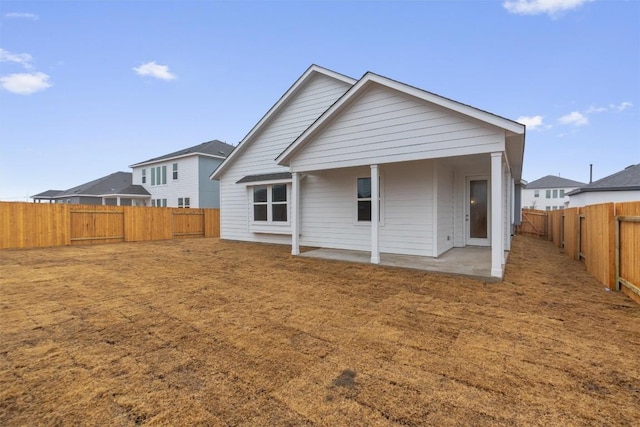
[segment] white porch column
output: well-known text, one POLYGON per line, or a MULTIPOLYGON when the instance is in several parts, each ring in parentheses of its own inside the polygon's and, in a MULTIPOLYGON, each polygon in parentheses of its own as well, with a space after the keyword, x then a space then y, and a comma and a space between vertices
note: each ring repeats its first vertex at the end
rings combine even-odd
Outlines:
POLYGON ((379 174, 378 165, 371 165, 371 240, 371 263, 376 264, 380 264, 379 241, 379 174))
POLYGON ((495 277, 502 277, 503 270, 502 268, 504 253, 503 246, 504 242, 503 207, 503 175, 502 152, 491 153, 491 275, 495 277))
POLYGON ((121 198, 119 195, 116 199, 117 201, 116 205, 119 206, 121 206, 121 198))
POLYGON ((292 176, 291 207, 291 220, 292 244, 291 251, 292 255, 300 255, 299 242, 299 173, 293 171, 292 176))
POLYGON ((104 197, 101 198, 102 204, 102 205, 106 205, 106 201, 104 197))

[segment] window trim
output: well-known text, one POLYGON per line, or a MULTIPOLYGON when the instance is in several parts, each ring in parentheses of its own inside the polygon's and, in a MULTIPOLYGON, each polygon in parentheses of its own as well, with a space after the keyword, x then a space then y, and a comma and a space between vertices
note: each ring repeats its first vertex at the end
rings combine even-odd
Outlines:
POLYGON ((246 189, 248 222, 249 231, 256 233, 281 234, 291 234, 291 209, 292 183, 292 179, 279 179, 281 180, 261 181, 243 183, 246 189), (272 186, 282 184, 286 185, 286 189, 287 199, 286 203, 287 207, 287 221, 270 221, 272 213, 272 186), (267 221, 254 221, 254 212, 253 191, 254 187, 260 187, 267 186, 267 221))
POLYGON ((143 168, 141 171, 141 182, 142 184, 146 184, 146 168, 143 168))
POLYGON ((179 176, 178 169, 178 164, 177 162, 172 164, 172 180, 178 180, 179 176))
MULTIPOLYGON (((359 174, 352 180, 352 196, 355 203, 353 203, 353 216, 352 221, 354 225, 361 227, 371 227, 371 221, 358 221, 358 201, 362 199, 358 199, 358 179, 363 178, 371 178, 371 175, 363 176, 359 174)), ((385 203, 384 178, 383 174, 379 171, 379 227, 385 225, 385 203)))

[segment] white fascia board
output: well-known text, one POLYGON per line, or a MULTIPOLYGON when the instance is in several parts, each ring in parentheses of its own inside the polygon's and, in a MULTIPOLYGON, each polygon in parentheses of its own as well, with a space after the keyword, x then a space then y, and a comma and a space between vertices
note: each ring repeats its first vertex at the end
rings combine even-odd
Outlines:
POLYGON ((291 178, 287 179, 272 180, 262 181, 253 181, 241 183, 242 184, 247 187, 250 186, 271 185, 276 184, 289 183, 293 182, 291 178))
POLYGON ((196 152, 192 153, 187 153, 182 155, 166 158, 156 160, 152 160, 139 163, 128 166, 131 168, 139 167, 159 163, 165 163, 170 161, 184 158, 196 155, 205 157, 221 159, 225 159, 225 157, 223 156, 209 154, 205 153, 196 152))
POLYGON ((209 179, 219 179, 221 175, 240 153, 247 146, 251 143, 251 141, 259 132, 281 109, 298 91, 303 84, 316 73, 323 74, 351 85, 355 84, 357 80, 341 74, 313 64, 308 68, 268 111, 262 118, 249 132, 232 152, 209 177, 209 179))
POLYGON ((510 120, 458 102, 375 74, 369 72, 361 79, 344 95, 324 113, 275 159, 277 165, 287 166, 292 156, 329 120, 338 112, 365 87, 375 83, 423 100, 505 130, 519 135, 524 135, 526 126, 510 120))

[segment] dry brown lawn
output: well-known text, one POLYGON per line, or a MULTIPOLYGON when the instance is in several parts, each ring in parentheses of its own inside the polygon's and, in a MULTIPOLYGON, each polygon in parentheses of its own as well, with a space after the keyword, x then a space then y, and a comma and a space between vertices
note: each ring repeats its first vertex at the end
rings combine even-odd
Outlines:
POLYGON ((289 247, 240 243, 205 239, 0 251, 0 425, 244 425, 248 426, 317 425, 327 426, 424 425, 638 425, 640 418, 640 307, 620 293, 608 291, 549 243, 520 237, 515 240, 504 283, 487 284, 476 280, 408 270, 290 257, 289 247))

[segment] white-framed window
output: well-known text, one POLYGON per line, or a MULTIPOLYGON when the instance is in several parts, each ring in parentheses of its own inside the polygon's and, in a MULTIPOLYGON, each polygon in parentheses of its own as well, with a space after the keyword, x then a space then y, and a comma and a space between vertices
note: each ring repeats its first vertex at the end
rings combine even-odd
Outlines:
POLYGON ((558 209, 558 207, 557 206, 553 206, 552 209, 553 211, 554 209, 554 211, 558 209))
POLYGON ((551 198, 551 190, 546 190, 545 195, 545 196, 547 199, 551 198))
POLYGON ((141 174, 141 180, 142 184, 145 184, 146 182, 146 169, 142 169, 141 174))
POLYGON ((162 166, 153 167, 150 169, 151 179, 151 185, 154 186, 162 185, 166 185, 167 181, 167 169, 166 164, 162 166))
POLYGON ((559 190, 555 189, 553 191, 553 196, 554 200, 556 198, 558 198, 558 191, 559 190))
POLYGON ((172 178, 173 180, 177 180, 178 178, 178 163, 173 163, 172 166, 172 178))
POLYGON ((251 193, 252 215, 252 222, 262 224, 284 224, 289 222, 288 210, 289 190, 289 186, 285 183, 280 183, 276 184, 272 184, 258 185, 250 187, 251 193))
POLYGON ((537 190, 534 190, 534 197, 537 198, 539 197, 539 190, 535 189, 537 190))
POLYGON ((163 199, 152 199, 151 202, 151 206, 154 207, 167 207, 167 199, 165 198, 163 199))
MULTIPOLYGON (((361 177, 356 179, 356 215, 355 213, 356 223, 371 223, 371 208, 372 204, 371 193, 371 177, 361 177)), ((381 203, 383 196, 383 187, 382 176, 379 177, 379 197, 378 201, 379 211, 379 223, 383 223, 383 204, 381 203)))
POLYGON ((564 198, 565 196, 565 191, 564 189, 560 189, 559 192, 559 196, 560 198, 564 198))
POLYGON ((178 207, 181 208, 190 208, 190 198, 188 197, 184 197, 186 198, 178 198, 178 207))
POLYGON ((546 206, 545 210, 548 211, 552 210, 551 209, 551 207, 550 206, 546 206))

